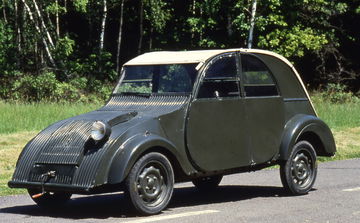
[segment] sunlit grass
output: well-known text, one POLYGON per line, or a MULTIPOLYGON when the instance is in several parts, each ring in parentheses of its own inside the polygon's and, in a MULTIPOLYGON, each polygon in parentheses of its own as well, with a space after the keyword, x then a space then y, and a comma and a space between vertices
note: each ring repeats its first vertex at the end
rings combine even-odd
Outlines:
POLYGON ((314 104, 316 110, 320 118, 328 124, 332 131, 334 136, 337 148, 337 152, 335 156, 330 158, 319 157, 320 162, 321 161, 338 160, 356 158, 360 157, 360 100, 353 100, 353 102, 337 103, 331 103, 318 93, 314 93, 311 98, 314 104))
POLYGON ((348 128, 341 130, 333 130, 333 133, 335 140, 337 148, 337 151, 334 157, 329 158, 327 157, 319 157, 319 161, 324 161, 339 160, 355 158, 360 158, 360 127, 357 127, 353 128, 348 128))
POLYGON ((18 189, 10 189, 7 185, 7 183, 11 178, 14 171, 17 159, 22 149, 31 138, 35 136, 38 132, 54 122, 94 110, 100 107, 100 104, 68 103, 42 103, 32 104, 10 103, 5 103, 0 101, 0 196, 13 194, 24 193, 26 190, 18 189))
POLYGON ((0 101, 0 134, 4 134, 27 131, 38 131, 43 129, 49 125, 57 121, 93 110, 97 109, 101 106, 100 104, 68 103, 63 104, 61 103, 42 103, 32 104, 10 103, 5 103, 0 101))
POLYGON ((331 129, 336 130, 342 130, 350 128, 360 127, 360 102, 350 102, 338 104, 331 103, 316 95, 311 97, 314 104, 316 110, 320 118, 328 124, 331 129))
POLYGON ((6 185, 11 178, 15 168, 16 162, 20 153, 25 145, 30 139, 36 135, 36 132, 19 132, 21 133, 5 134, 0 134, 0 196, 14 194, 24 193, 26 190, 18 189, 11 189, 6 185))

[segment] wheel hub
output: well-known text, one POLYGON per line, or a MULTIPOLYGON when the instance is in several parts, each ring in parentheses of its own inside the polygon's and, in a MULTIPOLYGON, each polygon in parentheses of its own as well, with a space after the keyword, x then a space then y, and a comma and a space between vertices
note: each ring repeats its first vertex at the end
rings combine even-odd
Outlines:
POLYGON ((298 153, 293 160, 292 173, 292 177, 294 181, 298 186, 302 187, 306 186, 306 185, 310 178, 312 173, 312 166, 311 159, 303 153, 298 153))
POLYGON ((141 173, 138 178, 137 185, 137 190, 139 194, 143 201, 150 203, 154 202, 158 199, 161 194, 163 190, 164 184, 163 176, 161 175, 160 170, 154 167, 155 166, 151 166, 149 167, 144 169, 141 173))

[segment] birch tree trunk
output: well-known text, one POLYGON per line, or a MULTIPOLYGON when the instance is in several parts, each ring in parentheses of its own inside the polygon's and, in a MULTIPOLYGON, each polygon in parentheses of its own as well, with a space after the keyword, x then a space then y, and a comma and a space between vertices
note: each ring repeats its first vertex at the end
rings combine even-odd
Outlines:
POLYGON ((154 30, 153 26, 151 26, 149 36, 149 50, 151 51, 152 50, 153 40, 153 34, 154 30))
POLYGON ((250 27, 248 41, 248 48, 252 48, 253 38, 253 34, 255 23, 256 12, 257 0, 253 0, 252 5, 251 17, 250 22, 250 27))
POLYGON ((58 0, 55 1, 56 7, 56 11, 55 15, 56 19, 56 33, 58 40, 60 37, 60 33, 59 18, 59 5, 58 0))
POLYGON ((99 41, 99 48, 100 54, 103 50, 104 46, 104 38, 106 25, 107 11, 107 0, 103 0, 103 13, 101 25, 101 29, 99 41))
MULTIPOLYGON (((200 43, 203 39, 203 31, 204 33, 203 28, 200 29, 200 34, 199 39, 200 37, 200 43)), ((203 16, 203 9, 204 8, 200 7, 200 17, 202 20, 203 16)))
POLYGON ((15 20, 15 24, 16 42, 17 51, 16 62, 18 67, 20 67, 21 63, 21 55, 22 51, 21 42, 21 32, 19 24, 19 18, 18 5, 18 1, 14 1, 14 6, 15 20))
POLYGON ((119 25, 119 31, 117 44, 117 48, 116 65, 116 72, 119 73, 120 71, 120 61, 121 43, 122 39, 123 25, 123 20, 124 4, 125 0, 121 0, 120 12, 119 25))
POLYGON ((6 24, 7 23, 7 19, 6 6, 6 0, 3 0, 2 8, 4 20, 6 24))
POLYGON ((139 17, 140 21, 139 28, 139 32, 140 36, 138 46, 138 54, 142 53, 141 52, 143 37, 143 15, 144 7, 143 0, 140 0, 140 15, 139 17))
POLYGON ((36 11, 37 15, 38 15, 40 22, 41 25, 45 32, 49 42, 51 48, 54 49, 55 47, 54 48, 54 43, 48 30, 46 26, 43 18, 38 6, 36 2, 36 0, 32 0, 34 4, 36 11))
MULTIPOLYGON (((191 9, 192 11, 192 15, 194 19, 196 15, 196 0, 193 0, 192 9, 191 9)), ((194 45, 194 39, 195 35, 194 28, 193 28, 189 31, 191 31, 191 45, 194 45)))
POLYGON ((16 1, 14 1, 15 18, 15 22, 16 36, 16 43, 19 54, 20 53, 22 49, 21 48, 21 32, 19 24, 19 19, 18 15, 19 17, 18 8, 18 2, 16 1))
POLYGON ((41 38, 45 48, 46 53, 52 66, 55 67, 56 67, 56 65, 46 40, 42 34, 40 28, 37 24, 28 5, 26 4, 25 0, 20 0, 23 2, 25 10, 28 14, 30 19, 34 24, 36 30, 39 34, 41 38))

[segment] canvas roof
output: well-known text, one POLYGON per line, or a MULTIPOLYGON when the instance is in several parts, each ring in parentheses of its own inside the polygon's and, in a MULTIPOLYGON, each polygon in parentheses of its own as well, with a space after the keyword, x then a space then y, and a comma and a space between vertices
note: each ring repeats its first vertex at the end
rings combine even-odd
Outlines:
POLYGON ((228 51, 226 50, 198 50, 196 51, 157 51, 143 54, 138 56, 127 62, 125 65, 140 65, 161 64, 174 64, 195 63, 204 62, 208 59, 216 55, 228 51))
POLYGON ((292 69, 303 88, 315 112, 316 112, 313 106, 308 93, 302 80, 300 76, 292 64, 284 57, 276 53, 270 51, 257 49, 247 49, 240 48, 236 49, 228 49, 206 50, 184 51, 158 51, 146 53, 138 56, 132 59, 123 65, 142 65, 165 64, 175 64, 198 63, 203 63, 209 59, 219 54, 230 52, 241 52, 250 53, 263 54, 273 56, 281 60, 285 63, 292 69))
POLYGON ((243 49, 229 49, 207 50, 183 51, 158 51, 146 53, 138 56, 125 63, 125 65, 141 65, 164 64, 178 64, 193 63, 197 63, 204 62, 212 57, 222 53, 238 51, 239 52, 259 53, 266 54, 278 57, 281 57, 281 59, 284 60, 281 56, 272 52, 264 50, 252 49, 243 49))

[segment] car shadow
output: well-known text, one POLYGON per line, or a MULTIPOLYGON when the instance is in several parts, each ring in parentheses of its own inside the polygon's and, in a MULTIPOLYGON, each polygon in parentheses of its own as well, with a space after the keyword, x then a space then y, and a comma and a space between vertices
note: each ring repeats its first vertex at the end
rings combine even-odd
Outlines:
MULTIPOLYGON (((66 206, 56 209, 45 209, 41 208, 36 205, 26 205, 9 207, 0 209, 0 212, 23 215, 36 216, 52 217, 70 219, 84 219, 88 218, 103 219, 111 217, 123 218, 130 217, 135 217, 136 213, 131 210, 122 193, 118 193, 114 194, 107 194, 76 197, 69 202, 68 202, 66 206)), ((283 197, 288 195, 283 189, 282 187, 258 186, 243 186, 223 185, 213 190, 207 191, 200 191, 194 187, 187 187, 175 188, 173 196, 167 210, 171 212, 172 209, 183 207, 188 207, 214 203, 222 203, 246 200, 261 197, 283 197)))
POLYGON ((290 196, 282 187, 262 186, 245 186, 227 185, 223 185, 225 186, 220 186, 212 190, 204 191, 199 190, 194 187, 190 187, 180 188, 174 191, 173 197, 169 206, 170 208, 174 208, 188 206, 194 206, 207 204, 232 202, 245 200, 262 197, 281 197, 290 196))

